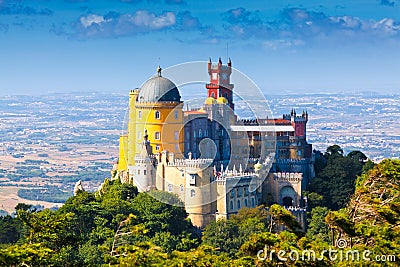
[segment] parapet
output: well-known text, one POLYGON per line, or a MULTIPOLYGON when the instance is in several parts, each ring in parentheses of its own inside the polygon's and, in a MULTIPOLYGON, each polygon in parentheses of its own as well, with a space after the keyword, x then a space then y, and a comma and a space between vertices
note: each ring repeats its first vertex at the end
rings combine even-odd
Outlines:
POLYGON ((299 182, 302 181, 303 177, 303 173, 295 172, 296 173, 292 173, 276 172, 278 173, 273 173, 274 180, 283 181, 295 182, 299 182))

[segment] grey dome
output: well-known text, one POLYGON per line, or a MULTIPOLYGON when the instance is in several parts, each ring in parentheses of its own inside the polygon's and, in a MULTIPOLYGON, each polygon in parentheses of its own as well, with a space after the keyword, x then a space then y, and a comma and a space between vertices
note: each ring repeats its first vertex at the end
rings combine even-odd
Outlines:
POLYGON ((159 72, 159 75, 151 78, 145 82, 139 91, 137 101, 140 102, 172 102, 170 101, 180 102, 181 97, 179 92, 176 86, 173 82, 166 78, 162 77, 159 72))

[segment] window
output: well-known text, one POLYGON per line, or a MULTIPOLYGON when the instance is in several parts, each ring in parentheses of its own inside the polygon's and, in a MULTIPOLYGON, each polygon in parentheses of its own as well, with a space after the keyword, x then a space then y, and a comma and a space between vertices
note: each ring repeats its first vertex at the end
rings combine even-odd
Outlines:
POLYGON ((237 209, 239 210, 241 207, 241 203, 239 199, 237 202, 237 209))
POLYGON ((160 146, 158 145, 156 145, 155 148, 158 152, 160 150, 160 146))
POLYGON ((193 188, 190 192, 192 193, 190 193, 191 197, 195 197, 196 194, 194 189, 193 188))
POLYGON ((169 184, 168 187, 168 191, 171 192, 172 192, 173 187, 172 184, 169 184))
POLYGON ((175 130, 174 135, 175 140, 179 140, 179 133, 180 132, 176 131, 175 130))
POLYGON ((226 93, 224 93, 224 96, 227 100, 228 98, 228 94, 226 93))
POLYGON ((178 144, 175 144, 175 149, 176 151, 180 151, 179 146, 178 144))
POLYGON ((255 207, 255 201, 253 197, 251 200, 252 205, 250 206, 255 207))
POLYGON ((160 140, 160 132, 155 132, 155 138, 156 140, 160 140))
POLYGON ((142 119, 142 111, 138 111, 138 118, 141 119, 142 119))
POLYGON ((248 200, 246 199, 244 201, 245 203, 245 207, 248 207, 248 200))
MULTIPOLYGON (((245 190, 244 195, 247 196, 249 195, 249 191, 248 187, 245 187, 245 190)), ((247 205, 246 204, 246 206, 247 206, 247 205)))
POLYGON ((194 130, 193 133, 193 137, 196 138, 196 130, 194 130))
POLYGON ((203 137, 202 132, 201 128, 200 130, 199 128, 199 135, 198 133, 199 138, 202 138, 203 137))
POLYGON ((231 195, 232 198, 235 197, 235 192, 232 188, 231 195))
POLYGON ((146 175, 147 175, 147 170, 143 170, 143 174, 146 175))
POLYGON ((230 210, 233 210, 234 206, 233 208, 233 201, 230 201, 230 210))
POLYGON ((155 111, 155 119, 160 119, 160 112, 159 111, 155 111))
POLYGON ((180 186, 180 191, 183 192, 184 192, 184 188, 182 184, 180 186))
POLYGON ((195 174, 191 174, 190 177, 190 185, 195 186, 196 182, 196 175, 195 174))
POLYGON ((215 98, 215 95, 213 91, 211 94, 212 99, 213 98, 215 98))
POLYGON ((140 175, 140 169, 137 170, 138 175, 140 175))
POLYGON ((242 195, 242 187, 240 187, 237 189, 238 193, 237 192, 238 197, 241 197, 242 195))
POLYGON ((174 113, 174 118, 177 119, 179 118, 179 115, 178 110, 175 110, 174 113))

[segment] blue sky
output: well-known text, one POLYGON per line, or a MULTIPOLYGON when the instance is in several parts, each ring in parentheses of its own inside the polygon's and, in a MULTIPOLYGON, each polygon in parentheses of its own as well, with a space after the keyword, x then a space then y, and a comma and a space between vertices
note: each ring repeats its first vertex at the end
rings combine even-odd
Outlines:
POLYGON ((233 66, 247 75, 264 91, 273 94, 296 92, 302 93, 325 92, 357 92, 362 91, 397 92, 400 88, 400 0, 340 1, 320 1, 314 4, 310 1, 260 0, 245 1, 149 0, 30 0, 0 0, 0 94, 43 94, 49 92, 94 91, 124 93, 131 89, 139 86, 154 73, 158 63, 165 67, 189 61, 207 61, 210 56, 215 61, 220 57, 226 63, 227 51, 233 62, 233 66))

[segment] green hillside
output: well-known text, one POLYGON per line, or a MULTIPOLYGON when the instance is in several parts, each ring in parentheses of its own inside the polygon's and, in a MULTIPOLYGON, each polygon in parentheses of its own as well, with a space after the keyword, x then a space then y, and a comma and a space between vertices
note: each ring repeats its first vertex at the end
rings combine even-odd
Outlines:
MULTIPOLYGON (((17 208, 17 218, 6 216, 0 218, 0 266, 225 266, 277 266, 328 266, 398 266, 400 254, 400 160, 385 160, 379 164, 366 168, 357 165, 360 154, 348 156, 336 155, 341 163, 352 160, 361 175, 351 172, 356 178, 352 195, 346 201, 341 209, 335 210, 327 205, 315 205, 310 213, 310 221, 307 233, 303 232, 292 214, 278 205, 241 209, 239 213, 228 220, 214 222, 201 231, 192 225, 184 208, 165 204, 153 198, 151 194, 163 194, 156 199, 168 198, 170 202, 180 203, 177 196, 164 192, 138 193, 136 187, 116 181, 106 180, 101 191, 95 193, 81 192, 67 200, 63 207, 56 211, 46 210, 38 212, 31 210, 29 205, 19 204, 17 208)), ((320 170, 327 178, 325 167, 334 171, 332 153, 320 170)), ((325 204, 330 202, 321 200, 320 204, 325 204)), ((332 192, 332 188, 327 188, 326 192, 332 192)), ((311 190, 309 194, 320 194, 311 190)), ((323 200, 329 196, 321 194, 323 200)))

